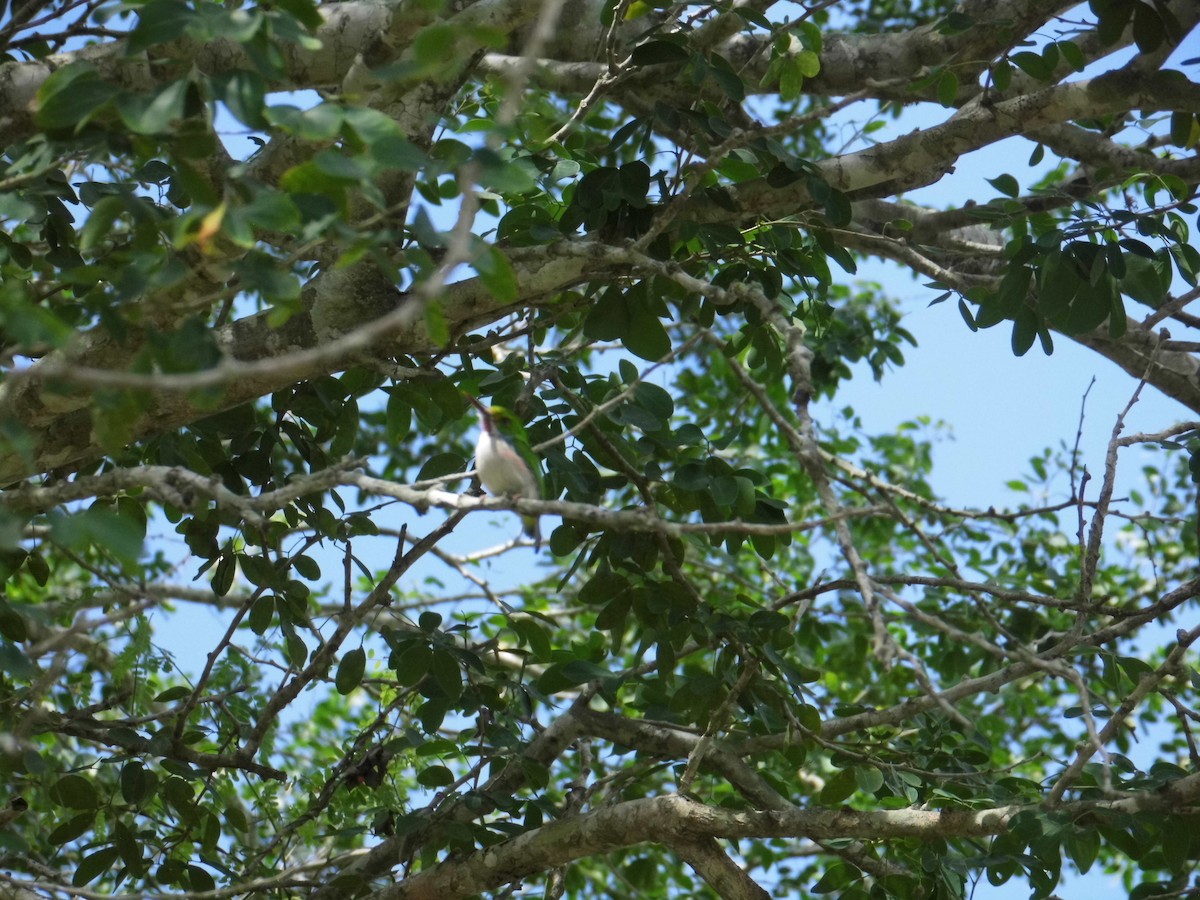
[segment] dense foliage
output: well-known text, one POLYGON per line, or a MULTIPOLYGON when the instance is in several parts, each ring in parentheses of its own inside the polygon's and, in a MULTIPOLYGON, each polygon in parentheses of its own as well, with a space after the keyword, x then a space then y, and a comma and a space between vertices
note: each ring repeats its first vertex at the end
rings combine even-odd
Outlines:
POLYGON ((1137 898, 1193 893, 1200 848, 1197 485, 1200 474, 1200 355, 1195 227, 1200 97, 1195 0, 1007 0, 685 4, 650 0, 390 0, 386 2, 38 0, 5 6, 0 67, 0 375, 0 896, 559 897, 965 897, 978 881, 1015 881, 1048 898, 1066 871, 1113 871, 1137 898), (926 431, 865 434, 854 415, 813 416, 859 365, 879 378, 918 351, 886 293, 851 276, 868 256, 914 271, 963 331, 1005 328, 1017 355, 1075 341, 1179 406, 1153 435, 1114 430, 1106 459, 1088 468, 1071 448, 1037 457, 1019 482, 1022 502, 959 509, 936 496, 926 431), (472 487, 473 397, 515 411, 544 465, 545 498, 485 497, 472 487), (1019 155, 986 192, 934 210, 904 199, 917 188, 954 178, 968 153, 1008 138, 1019 155), (540 515, 546 544, 536 554, 511 511, 540 515), (921 129, 889 127, 916 111, 921 129))

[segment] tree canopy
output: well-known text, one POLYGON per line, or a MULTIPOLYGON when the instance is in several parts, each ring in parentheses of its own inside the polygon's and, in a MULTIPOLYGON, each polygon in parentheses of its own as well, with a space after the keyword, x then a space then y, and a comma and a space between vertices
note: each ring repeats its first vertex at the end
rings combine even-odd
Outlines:
POLYGON ((1195 0, 971 0, 675 3, 664 0, 274 0, 28 0, 6 4, 0 22, 0 485, 0 897, 705 897, 963 898, 979 883, 1016 882, 1047 898, 1069 872, 1114 872, 1136 898, 1189 896, 1200 862, 1197 499, 1200 463, 1200 254, 1194 241, 1200 112, 1195 0), (869 258, 912 272, 962 333, 1003 328, 1017 356, 1073 341, 1129 374, 1129 397, 1155 390, 1177 402, 1178 418, 1139 434, 1116 422, 1103 460, 1068 446, 1034 457, 994 502, 967 508, 938 497, 919 397, 894 433, 867 434, 853 413, 816 415, 856 371, 882 378, 918 350, 889 291, 855 274, 869 258), (472 477, 473 398, 514 411, 544 467, 544 497, 486 497, 472 477), (910 199, 923 186, 956 183, 972 152, 1008 139, 1012 165, 938 209, 910 199), (535 553, 514 513, 540 516, 546 544, 535 553))

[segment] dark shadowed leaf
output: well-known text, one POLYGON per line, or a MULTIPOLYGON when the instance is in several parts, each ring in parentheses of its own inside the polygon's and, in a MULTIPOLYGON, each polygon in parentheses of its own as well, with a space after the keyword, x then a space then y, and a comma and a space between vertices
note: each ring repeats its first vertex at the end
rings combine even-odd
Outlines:
POLYGON ((76 887, 81 887, 88 884, 109 870, 119 857, 119 850, 114 846, 109 846, 85 856, 79 864, 72 878, 72 884, 76 887))
POLYGON ((361 682, 365 672, 366 658, 365 650, 360 647, 349 651, 343 656, 338 668, 335 681, 337 691, 344 695, 351 693, 361 682))
POLYGON ((196 20, 196 12, 187 4, 179 0, 152 0, 139 8, 137 22, 126 41, 126 53, 131 56, 144 51, 153 46, 171 41, 182 36, 190 24, 196 20))

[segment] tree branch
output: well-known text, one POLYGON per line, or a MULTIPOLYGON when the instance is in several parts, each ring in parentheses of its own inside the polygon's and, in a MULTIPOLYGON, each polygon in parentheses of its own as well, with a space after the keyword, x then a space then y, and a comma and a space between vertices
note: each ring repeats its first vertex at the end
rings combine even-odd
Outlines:
MULTIPOLYGON (((368 896, 370 900, 453 900, 492 890, 565 863, 650 841, 670 846, 697 840, 806 837, 818 841, 844 838, 929 840, 970 837, 979 838, 1003 833, 1011 819, 1020 812, 1038 809, 1031 805, 968 809, 866 811, 797 809, 767 812, 712 808, 675 794, 624 802, 565 821, 551 823, 460 859, 451 859, 368 896)), ((1070 802, 1060 807, 1065 814, 1182 813, 1200 798, 1200 775, 1190 775, 1153 790, 1114 800, 1070 802)))

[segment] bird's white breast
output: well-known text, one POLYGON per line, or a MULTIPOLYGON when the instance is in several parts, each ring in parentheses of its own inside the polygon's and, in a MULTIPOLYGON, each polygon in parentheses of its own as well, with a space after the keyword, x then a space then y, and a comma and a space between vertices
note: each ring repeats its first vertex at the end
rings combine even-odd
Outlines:
POLYGON ((517 451, 504 439, 484 432, 480 436, 476 449, 476 465, 479 477, 487 491, 494 496, 515 495, 535 499, 538 493, 536 485, 526 463, 517 451))

